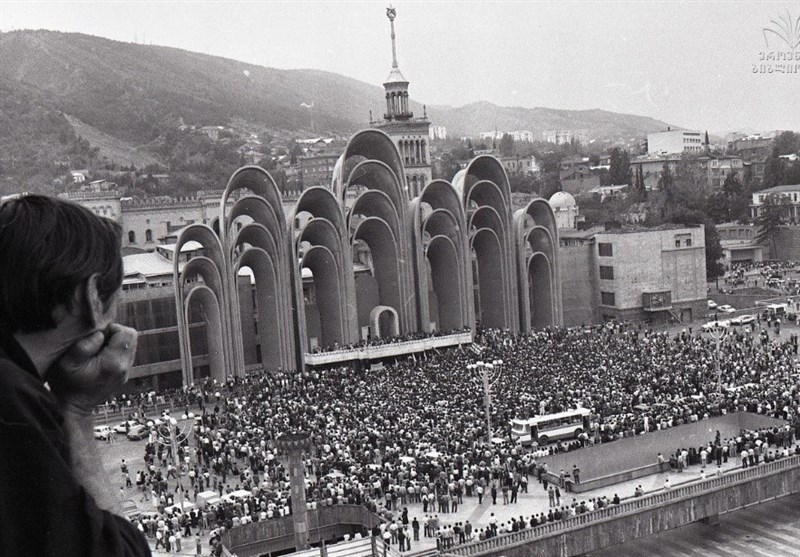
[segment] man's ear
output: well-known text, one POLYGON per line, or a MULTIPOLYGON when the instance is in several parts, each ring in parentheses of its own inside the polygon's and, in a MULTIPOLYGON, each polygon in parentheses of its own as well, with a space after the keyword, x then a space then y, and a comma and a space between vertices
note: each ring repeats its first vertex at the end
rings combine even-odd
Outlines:
POLYGON ((102 319, 105 313, 104 305, 100 297, 97 286, 98 274, 94 273, 83 284, 83 297, 81 310, 88 324, 91 328, 96 328, 102 319))

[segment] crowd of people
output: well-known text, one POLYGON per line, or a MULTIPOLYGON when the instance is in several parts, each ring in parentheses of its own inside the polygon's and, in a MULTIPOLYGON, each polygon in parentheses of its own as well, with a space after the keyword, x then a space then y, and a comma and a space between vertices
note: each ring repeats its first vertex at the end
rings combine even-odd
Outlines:
MULTIPOLYGON (((732 332, 722 342, 720 352, 721 383, 716 373, 714 341, 689 329, 676 334, 656 332, 638 324, 615 323, 602 326, 548 329, 521 336, 499 330, 480 330, 475 339, 478 350, 452 349, 396 361, 377 370, 355 370, 347 365, 292 374, 284 372, 238 379, 224 386, 225 396, 217 396, 222 386, 211 383, 194 386, 192 397, 199 407, 197 425, 178 450, 182 471, 172 468, 169 448, 152 438, 146 449, 147 468, 136 481, 160 511, 173 503, 182 488, 188 501, 195 501, 202 492, 213 491, 224 498, 187 518, 189 536, 195 526, 214 531, 291 514, 288 476, 275 449, 275 438, 283 432, 309 431, 315 446, 307 461, 309 505, 361 504, 391 520, 409 503, 421 503, 432 517, 455 510, 464 497, 515 499, 536 472, 536 455, 583 446, 584 441, 527 450, 511 443, 509 420, 581 407, 592 410, 588 443, 604 443, 649 430, 661 429, 733 411, 756 412, 797 423, 800 413, 800 395, 795 364, 796 343, 778 341, 767 333, 732 332), (504 443, 487 443, 481 376, 466 366, 479 360, 503 360, 492 393, 492 435, 505 439, 504 443), (245 490, 243 498, 229 495, 245 490)), ((534 517, 537 523, 592 510, 612 501, 596 500, 568 505, 554 505, 550 512, 534 517)), ((531 518, 472 531, 475 538, 485 537, 533 525, 531 518)), ((465 524, 458 533, 451 524, 433 536, 459 540, 465 524)), ((405 523, 404 545, 410 545, 413 533, 405 523)))

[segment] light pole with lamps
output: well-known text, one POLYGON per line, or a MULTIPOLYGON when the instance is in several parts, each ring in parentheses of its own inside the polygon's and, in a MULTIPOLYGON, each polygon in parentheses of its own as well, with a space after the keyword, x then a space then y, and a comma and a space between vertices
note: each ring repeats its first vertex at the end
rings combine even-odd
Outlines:
MULTIPOLYGON (((167 415, 162 420, 148 421, 147 424, 156 435, 156 441, 163 445, 170 447, 176 471, 180 494, 180 504, 181 512, 183 515, 185 502, 184 497, 184 491, 181 478, 181 464, 178 453, 179 446, 188 438, 189 432, 192 428, 192 423, 184 429, 178 427, 178 421, 174 418, 167 415), (166 436, 160 431, 159 426, 166 426, 169 432, 166 436)), ((194 419, 194 413, 190 412, 182 416, 183 419, 194 419)))
POLYGON ((490 410, 491 406, 491 388, 499 378, 501 373, 503 362, 502 360, 493 360, 491 363, 480 361, 474 364, 467 364, 468 371, 473 372, 477 370, 480 373, 483 384, 484 393, 485 413, 487 432, 487 444, 491 444, 492 435, 490 410))

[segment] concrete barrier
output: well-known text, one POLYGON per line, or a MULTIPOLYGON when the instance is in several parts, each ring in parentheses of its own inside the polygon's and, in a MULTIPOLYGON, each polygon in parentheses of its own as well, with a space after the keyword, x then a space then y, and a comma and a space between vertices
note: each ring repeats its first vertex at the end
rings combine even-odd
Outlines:
POLYGON ((721 514, 800 491, 800 456, 792 456, 783 459, 718 476, 670 490, 666 490, 583 514, 521 531, 463 545, 449 550, 443 557, 455 556, 464 557, 486 556, 525 557, 568 557, 581 555, 702 520, 712 522, 721 514))
POLYGON ((752 430, 785 425, 784 421, 757 414, 742 412, 736 412, 666 429, 626 438, 577 450, 541 457, 539 461, 547 464, 548 471, 557 478, 562 469, 569 475, 575 463, 579 467, 581 483, 587 483, 598 478, 604 478, 604 482, 594 488, 640 477, 647 474, 631 475, 635 470, 649 470, 651 474, 659 472, 657 467, 646 468, 656 464, 658 452, 668 461, 671 454, 682 448, 699 447, 713 441, 717 430, 723 439, 737 436, 742 429, 752 430))

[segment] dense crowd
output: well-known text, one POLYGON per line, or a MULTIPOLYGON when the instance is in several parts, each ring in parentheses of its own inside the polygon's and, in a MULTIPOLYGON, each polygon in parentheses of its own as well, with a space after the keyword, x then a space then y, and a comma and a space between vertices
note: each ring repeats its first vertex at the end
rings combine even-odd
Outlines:
MULTIPOLYGON (((768 333, 732 332, 722 341, 720 355, 722 394, 718 394, 714 340, 688 330, 673 335, 630 324, 608 325, 568 329, 554 328, 522 336, 499 330, 483 330, 476 335, 477 351, 454 349, 396 361, 378 370, 356 371, 349 366, 265 375, 229 382, 222 397, 217 396, 221 386, 209 383, 195 387, 195 398, 200 407, 198 424, 180 448, 183 476, 170 466, 169 450, 153 438, 146 448, 148 468, 136 480, 161 511, 174 502, 181 476, 189 502, 208 490, 227 497, 179 520, 192 526, 214 530, 291 514, 287 471, 276 457, 274 438, 284 432, 304 430, 313 436, 314 450, 307 460, 309 505, 362 504, 389 517, 414 501, 425 504, 425 510, 438 516, 456 508, 463 497, 514 497, 527 487, 529 474, 536 474, 536 453, 510 443, 509 420, 581 407, 592 409, 590 442, 608 442, 649 429, 661 429, 733 411, 745 410, 797 422, 800 415, 800 396, 795 365, 797 342, 778 342, 768 333), (505 443, 487 443, 481 375, 467 369, 478 360, 503 360, 492 393, 492 435, 505 439, 505 443), (229 496, 240 489, 248 492, 242 497, 229 496)), ((410 543, 412 532, 400 519, 405 543, 410 543)), ((566 449, 560 443, 545 451, 566 449)), ((533 522, 521 519, 517 529, 533 522)), ((551 513, 564 512, 559 504, 551 513)), ((484 537, 498 532, 483 530, 484 537)), ((592 502, 595 508, 608 502, 592 502)))

